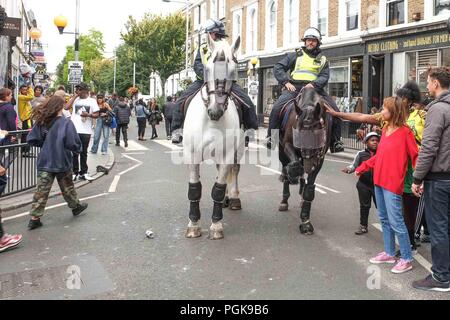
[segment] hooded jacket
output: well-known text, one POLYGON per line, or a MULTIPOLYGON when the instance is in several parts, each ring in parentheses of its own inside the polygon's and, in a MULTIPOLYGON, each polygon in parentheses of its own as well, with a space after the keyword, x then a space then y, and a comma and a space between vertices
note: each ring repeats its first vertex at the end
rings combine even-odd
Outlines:
POLYGON ((17 114, 15 110, 13 105, 9 102, 4 102, 0 103, 0 127, 2 130, 11 131, 15 131, 17 130, 16 123, 17 114))
POLYGON ((28 121, 30 119, 32 111, 32 107, 31 102, 34 98, 34 92, 31 86, 28 90, 28 91, 27 95, 25 95, 19 94, 18 99, 18 107, 19 117, 22 122, 28 121))
POLYGON ((447 91, 439 97, 427 107, 428 111, 426 116, 425 127, 422 139, 422 143, 420 152, 414 175, 414 183, 419 184, 424 180, 450 180, 450 92, 447 91))
POLYGON ((120 102, 114 107, 113 111, 116 117, 118 124, 129 124, 130 121, 131 111, 130 107, 124 102, 120 102))

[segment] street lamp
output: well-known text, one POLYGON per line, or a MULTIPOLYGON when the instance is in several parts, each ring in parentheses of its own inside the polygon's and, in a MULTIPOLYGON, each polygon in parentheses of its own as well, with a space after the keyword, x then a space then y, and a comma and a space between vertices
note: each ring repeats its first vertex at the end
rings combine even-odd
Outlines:
POLYGON ((259 62, 257 57, 253 57, 250 61, 251 64, 253 68, 252 71, 253 69, 253 77, 257 76, 256 75, 256 66, 258 63, 259 62))
POLYGON ((188 78, 188 52, 189 32, 189 11, 190 1, 188 0, 183 1, 169 0, 163 0, 161 1, 169 3, 172 2, 177 3, 181 3, 186 5, 185 9, 186 13, 186 19, 185 17, 186 23, 186 30, 185 49, 185 62, 186 78, 188 78))
POLYGON ((75 55, 75 61, 79 61, 79 22, 80 4, 80 0, 76 0, 76 15, 75 32, 64 32, 65 27, 67 26, 68 22, 67 18, 61 15, 58 16, 54 18, 54 23, 58 29, 60 34, 74 34, 75 36, 75 43, 74 47, 75 55))

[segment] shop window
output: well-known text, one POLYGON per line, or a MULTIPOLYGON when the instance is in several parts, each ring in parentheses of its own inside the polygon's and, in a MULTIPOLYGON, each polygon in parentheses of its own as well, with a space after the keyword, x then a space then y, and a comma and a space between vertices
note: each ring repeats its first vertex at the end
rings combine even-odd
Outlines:
MULTIPOLYGON (((428 71, 430 67, 431 68, 439 66, 439 63, 444 61, 438 61, 438 50, 426 50, 428 51, 410 52, 406 54, 407 59, 408 77, 409 80, 413 80, 417 82, 422 93, 424 96, 427 92, 428 71)), ((449 59, 447 58, 443 56, 443 59, 449 59)), ((443 54, 447 54, 444 51, 443 54)))
POLYGON ((351 93, 352 97, 362 97, 363 95, 363 90, 362 86, 363 82, 363 59, 364 58, 361 57, 357 58, 352 58, 352 67, 351 82, 352 80, 351 89, 351 93))
POLYGON ((442 50, 441 57, 442 57, 441 66, 443 66, 450 67, 450 48, 446 48, 442 50))
POLYGON ((443 14, 448 13, 450 12, 450 0, 434 0, 434 9, 435 15, 443 14))
POLYGON ((281 89, 275 77, 274 78, 273 68, 268 68, 263 71, 264 77, 264 82, 263 99, 264 109, 263 111, 265 116, 269 116, 272 109, 274 103, 278 98, 281 94, 281 89))
POLYGON ((405 5, 404 0, 388 0, 386 1, 387 9, 387 22, 388 26, 398 25, 399 24, 403 24, 405 21, 405 5))
POLYGON ((349 66, 348 59, 335 59, 329 61, 330 67, 330 77, 328 87, 328 92, 330 96, 334 98, 337 104, 341 111, 344 111, 346 106, 348 105, 349 74, 349 66))
POLYGON ((359 25, 359 0, 347 0, 346 3, 346 21, 347 25, 346 27, 347 31, 358 29, 359 25))

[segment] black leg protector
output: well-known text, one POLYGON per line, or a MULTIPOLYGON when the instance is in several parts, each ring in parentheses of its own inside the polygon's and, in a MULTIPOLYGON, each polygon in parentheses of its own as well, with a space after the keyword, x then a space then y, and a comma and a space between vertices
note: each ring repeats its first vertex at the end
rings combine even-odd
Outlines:
POLYGON ((225 184, 220 184, 216 183, 213 188, 212 190, 212 194, 211 195, 214 202, 214 206, 212 219, 213 223, 217 223, 223 219, 223 202, 225 198, 227 185, 225 184))
POLYGON ((291 195, 290 192, 290 184, 287 180, 283 182, 283 203, 287 203, 291 195))
POLYGON ((315 185, 306 185, 303 194, 303 198, 304 202, 303 203, 301 213, 301 218, 302 222, 307 222, 310 218, 310 214, 312 202, 314 200, 315 196, 315 185))
POLYGON ((189 188, 188 197, 191 202, 190 205, 190 211, 189 216, 190 220, 195 223, 199 221, 201 217, 199 202, 201 198, 202 188, 202 186, 200 182, 193 184, 189 183, 189 188))
POLYGON ((289 181, 293 184, 298 184, 298 181, 299 177, 303 176, 304 172, 304 168, 303 167, 299 161, 295 161, 288 164, 286 168, 289 181))

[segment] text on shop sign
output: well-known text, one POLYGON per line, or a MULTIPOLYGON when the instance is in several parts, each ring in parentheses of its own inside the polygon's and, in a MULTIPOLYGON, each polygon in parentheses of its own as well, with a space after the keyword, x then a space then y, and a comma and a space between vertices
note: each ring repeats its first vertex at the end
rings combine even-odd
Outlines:
POLYGON ((367 44, 367 50, 369 54, 378 53, 398 51, 412 49, 416 49, 420 47, 429 46, 435 46, 443 44, 446 44, 450 42, 450 37, 448 33, 441 33, 443 34, 438 34, 426 36, 421 36, 398 40, 380 41, 382 42, 367 44))

